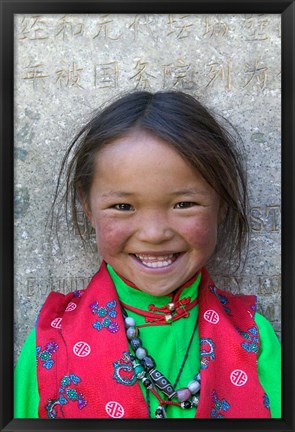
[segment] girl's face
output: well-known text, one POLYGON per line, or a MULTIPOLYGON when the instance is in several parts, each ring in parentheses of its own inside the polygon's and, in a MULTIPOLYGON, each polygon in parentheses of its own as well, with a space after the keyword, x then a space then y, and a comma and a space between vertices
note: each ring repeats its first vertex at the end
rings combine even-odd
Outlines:
POLYGON ((185 161, 166 142, 140 131, 136 131, 107 145, 99 152, 96 162, 96 170, 85 210, 96 232, 97 245, 104 260, 112 266, 117 273, 134 284, 141 290, 155 296, 167 295, 189 280, 207 261, 214 251, 217 235, 217 227, 221 217, 221 208, 219 196, 199 174, 185 161))

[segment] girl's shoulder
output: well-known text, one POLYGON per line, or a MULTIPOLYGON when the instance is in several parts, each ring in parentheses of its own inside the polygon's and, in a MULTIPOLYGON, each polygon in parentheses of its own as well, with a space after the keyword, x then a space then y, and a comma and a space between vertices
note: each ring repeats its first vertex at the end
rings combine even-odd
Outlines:
POLYGON ((272 324, 267 318, 260 314, 260 313, 256 312, 254 318, 257 326, 259 330, 261 340, 269 340, 273 342, 271 343, 279 344, 279 340, 277 335, 272 324))

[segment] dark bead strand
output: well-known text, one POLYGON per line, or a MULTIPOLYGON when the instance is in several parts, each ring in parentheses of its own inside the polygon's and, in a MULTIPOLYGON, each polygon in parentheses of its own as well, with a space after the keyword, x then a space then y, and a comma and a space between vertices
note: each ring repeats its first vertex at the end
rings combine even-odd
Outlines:
POLYGON ((165 376, 161 372, 156 369, 156 361, 149 355, 147 355, 147 351, 143 348, 141 339, 138 337, 139 331, 133 318, 128 317, 125 310, 123 308, 123 315, 125 322, 126 330, 126 334, 130 344, 136 355, 129 354, 135 372, 138 379, 142 379, 143 384, 146 390, 149 417, 151 417, 150 408, 150 394, 149 389, 156 396, 160 403, 155 413, 156 418, 165 418, 167 417, 165 409, 162 405, 166 405, 167 408, 170 405, 175 405, 185 409, 189 409, 199 404, 200 378, 200 373, 196 374, 193 381, 189 383, 186 388, 182 388, 176 391, 174 389, 177 385, 185 365, 197 326, 197 321, 194 327, 182 364, 176 378, 174 386, 172 386, 165 376), (161 392, 167 396, 168 400, 163 400, 154 388, 153 384, 157 386, 161 392), (173 398, 176 396, 180 403, 170 402, 169 400, 173 398), (140 367, 144 368, 145 372, 137 373, 136 372, 140 367), (144 377, 147 372, 149 378, 144 377), (140 364, 137 363, 137 358, 140 362, 140 364), (188 399, 193 396, 191 401, 188 399))
POLYGON ((147 378, 143 378, 142 381, 144 386, 148 389, 152 387, 152 382, 151 380, 147 378))
POLYGON ((185 400, 182 404, 182 407, 186 409, 192 408, 192 404, 191 402, 187 400, 186 402, 185 400))
POLYGON ((142 347, 142 342, 140 338, 135 338, 131 340, 130 343, 134 351, 138 350, 137 349, 142 347))
POLYGON ((155 415, 156 413, 156 418, 158 418, 162 419, 167 417, 166 414, 164 407, 160 406, 156 409, 155 415))
POLYGON ((141 361, 141 363, 146 370, 147 371, 149 371, 155 368, 156 364, 154 360, 151 356, 145 356, 141 361))
POLYGON ((176 394, 176 393, 170 382, 167 379, 161 372, 156 369, 153 369, 149 371, 149 375, 153 381, 156 386, 160 389, 162 393, 166 395, 169 399, 173 398, 176 394))

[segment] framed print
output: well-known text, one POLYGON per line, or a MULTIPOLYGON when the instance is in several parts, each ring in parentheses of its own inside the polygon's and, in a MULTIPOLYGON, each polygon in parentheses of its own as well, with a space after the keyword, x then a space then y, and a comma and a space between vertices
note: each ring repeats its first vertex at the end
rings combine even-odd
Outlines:
POLYGON ((294 430, 294 325, 293 321, 294 197, 294 1, 145 1, 88 1, 1 1, 1 87, 2 91, 1 166, 1 430, 106 430, 255 430, 294 430), (200 159, 188 147, 194 128, 180 126, 180 110, 188 123, 191 96, 212 114, 199 126, 215 119, 227 147, 234 142, 238 149, 216 156, 209 146, 217 132, 198 132, 198 144, 205 142, 200 159), (191 197, 191 188, 167 211, 166 191, 189 177, 187 167, 196 168, 205 192, 219 207, 214 235, 209 212, 197 224, 190 224, 196 208, 212 208, 191 197), (207 269, 210 275, 209 291, 214 300, 209 308, 194 294, 181 296, 189 281, 206 280, 207 269), (150 103, 143 116, 131 121, 131 101, 164 97, 171 102, 158 112, 150 103), (107 274, 103 286, 113 286, 104 297, 91 286, 106 264, 107 274), (118 356, 110 354, 123 340, 134 341, 118 356), (108 155, 107 147, 116 143, 130 151, 108 155), (248 299, 247 319, 240 310, 239 298, 248 299), (102 207, 101 202, 116 192, 120 198, 102 207), (138 332, 132 313, 144 316, 138 332), (95 164, 108 180, 95 179, 95 164), (175 147, 163 157, 163 142, 170 144, 175 147), (199 320, 190 329, 194 306, 199 320), (177 144, 177 127, 183 135, 183 144, 177 144), (282 348, 282 374, 279 370, 279 344, 282 348), (178 111, 177 98, 186 97, 185 102, 178 111), (146 301, 145 315, 139 312, 141 302, 146 301), (135 291, 143 297, 129 303, 135 291), (232 330, 239 352, 232 348, 232 330), (101 149, 93 144, 101 135, 101 149), (202 401, 202 379, 207 392, 202 401), (141 157, 146 146, 154 150, 141 157), (153 220, 156 198, 159 211, 153 220), (48 329, 43 331, 44 318, 48 320, 48 329), (58 302, 49 308, 48 298, 58 302), (244 188, 242 169, 248 179, 244 188), (173 388, 168 395, 164 382, 173 388), (141 133, 134 139, 135 125, 141 133), (247 248, 239 250, 244 238, 247 248), (97 160, 97 153, 109 166, 97 160), (131 338, 129 327, 136 328, 131 338), (133 264, 140 269, 138 278, 133 264), (158 164, 156 154, 162 155, 158 164))

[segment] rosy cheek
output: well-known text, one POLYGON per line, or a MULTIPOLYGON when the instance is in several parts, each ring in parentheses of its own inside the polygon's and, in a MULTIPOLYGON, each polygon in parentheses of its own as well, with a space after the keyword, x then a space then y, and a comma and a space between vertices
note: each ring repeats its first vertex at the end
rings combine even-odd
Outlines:
POLYGON ((102 219, 96 223, 95 226, 97 243, 98 247, 102 254, 104 251, 108 251, 109 253, 116 252, 123 247, 125 243, 128 238, 128 230, 125 225, 126 224, 121 224, 116 221, 114 221, 107 219, 102 219))
POLYGON ((187 239, 190 244, 194 244, 199 247, 206 246, 216 241, 217 225, 205 219, 200 219, 186 226, 182 231, 187 239))

